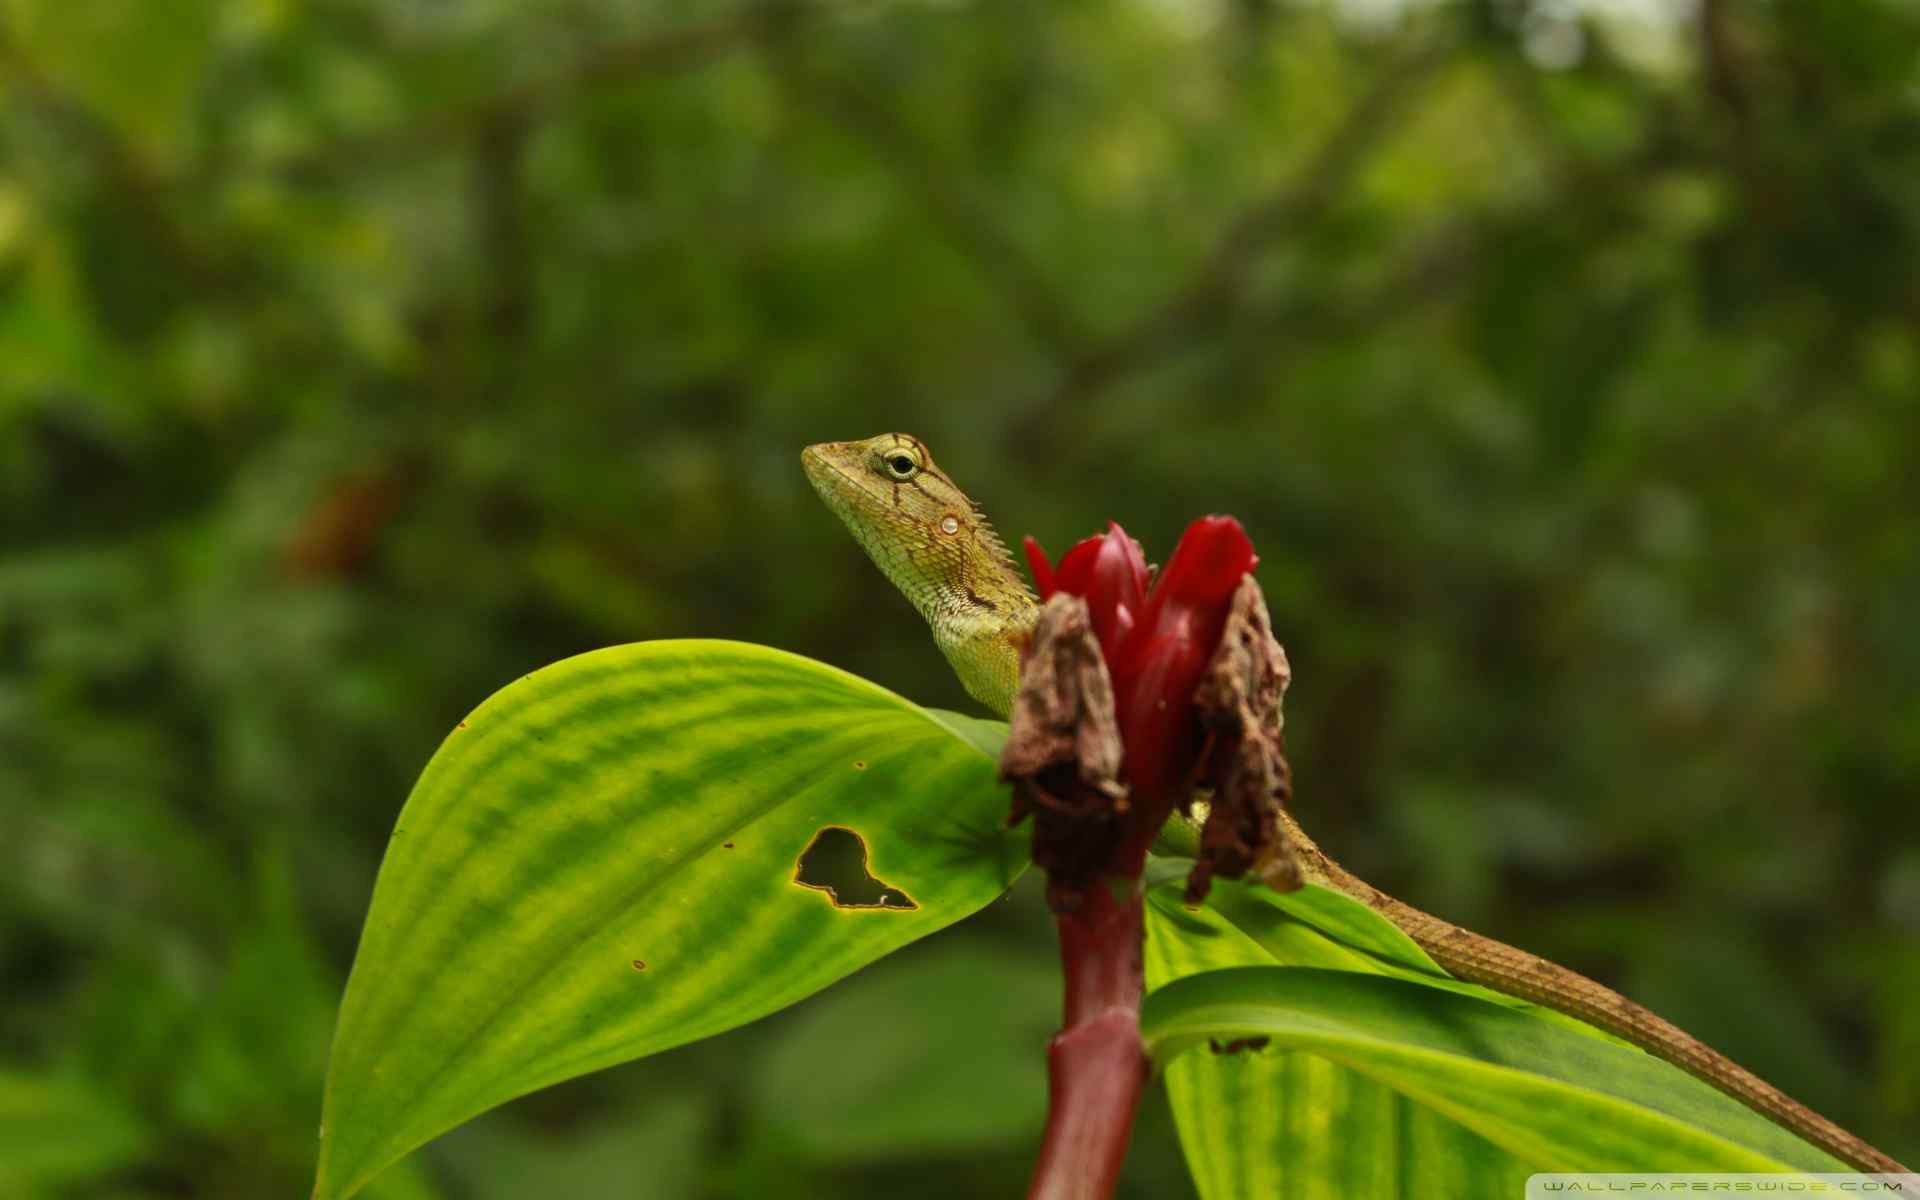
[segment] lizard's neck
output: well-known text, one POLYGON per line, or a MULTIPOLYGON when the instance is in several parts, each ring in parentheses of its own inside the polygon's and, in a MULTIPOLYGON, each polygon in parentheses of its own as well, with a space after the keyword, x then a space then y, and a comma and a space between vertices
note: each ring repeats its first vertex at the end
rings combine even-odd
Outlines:
POLYGON ((925 611, 937 643, 970 695, 1001 717, 1008 716, 1018 684, 1020 653, 1037 619, 1038 608, 1021 583, 1018 592, 981 605, 974 601, 986 598, 975 588, 973 598, 960 593, 957 603, 942 602, 925 611))
POLYGON ((1037 600, 1023 579, 1015 572, 997 534, 981 515, 973 514, 967 527, 930 536, 919 522, 888 512, 851 508, 841 516, 876 565, 930 622, 946 617, 1002 625, 1021 623, 1030 628, 1038 616, 1037 600))
POLYGON ((866 512, 856 509, 843 513, 846 523, 877 565, 929 623, 936 642, 971 696, 1003 718, 1009 713, 1018 682, 1020 651, 1038 618, 1038 602, 1026 583, 1014 570, 998 538, 984 518, 974 514, 968 528, 951 537, 929 538, 916 527, 896 520, 890 511, 866 512))

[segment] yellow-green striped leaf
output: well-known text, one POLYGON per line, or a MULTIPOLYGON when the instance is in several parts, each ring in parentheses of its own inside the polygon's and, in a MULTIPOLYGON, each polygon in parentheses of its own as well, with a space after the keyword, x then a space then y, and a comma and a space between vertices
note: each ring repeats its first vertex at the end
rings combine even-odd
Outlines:
POLYGON ((1001 828, 1008 803, 981 742, 992 734, 948 713, 936 716, 873 684, 798 656, 737 642, 683 641, 628 645, 575 657, 527 676, 488 699, 446 739, 405 803, 386 853, 340 1014, 327 1083, 316 1200, 341 1200, 408 1151, 487 1108, 540 1087, 720 1032, 780 1009, 990 902, 1025 868, 1024 836, 1001 828))
POLYGON ((1823 1153, 1680 1071, 1566 1017, 1450 978, 1388 921, 1339 893, 1311 886, 1286 897, 1247 885, 1218 881, 1206 909, 1185 910, 1176 881, 1149 891, 1147 965, 1149 996, 1142 1027, 1164 1061, 1178 1045, 1261 1036, 1271 1041, 1261 1050, 1216 1055, 1206 1047, 1170 1058, 1164 1074, 1188 1164, 1204 1200, 1392 1199, 1406 1195, 1516 1196, 1534 1171, 1561 1169, 1842 1169, 1823 1153))

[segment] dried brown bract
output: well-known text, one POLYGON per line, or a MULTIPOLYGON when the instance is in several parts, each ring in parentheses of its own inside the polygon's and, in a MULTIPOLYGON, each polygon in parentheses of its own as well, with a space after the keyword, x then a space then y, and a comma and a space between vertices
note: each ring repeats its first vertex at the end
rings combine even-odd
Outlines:
POLYGON ((1301 886, 1301 870, 1279 819, 1290 796, 1290 772, 1283 752, 1282 701, 1291 676, 1284 650, 1274 637, 1262 590, 1249 574, 1239 585, 1221 641, 1195 694, 1196 711, 1211 743, 1201 769, 1201 783, 1211 785, 1215 794, 1201 832, 1199 858, 1189 878, 1186 901, 1194 905, 1206 898, 1213 875, 1236 878, 1253 868, 1276 890, 1289 891, 1301 886))
POLYGON ((1013 784, 1014 796, 1009 824, 1034 816, 1033 859, 1050 878, 1049 900, 1057 910, 1075 907, 1078 896, 1102 874, 1126 830, 1127 791, 1120 774, 1123 753, 1110 677, 1084 599, 1060 592, 1045 604, 1033 632, 1000 763, 1000 776, 1013 784))

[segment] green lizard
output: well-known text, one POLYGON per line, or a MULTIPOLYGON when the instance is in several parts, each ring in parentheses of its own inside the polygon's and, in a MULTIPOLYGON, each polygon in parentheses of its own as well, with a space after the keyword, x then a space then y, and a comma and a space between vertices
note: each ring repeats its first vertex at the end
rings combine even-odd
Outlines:
MULTIPOLYGON (((1040 611, 1037 598, 1014 569, 1011 557, 979 507, 936 466, 925 444, 908 434, 891 433, 860 441, 817 444, 802 451, 803 468, 815 489, 891 581, 930 623, 935 640, 971 696, 1004 718, 1018 685, 1020 651, 1040 611)), ((1452 975, 1578 1018, 1679 1067, 1862 1171, 1905 1172, 1900 1164, 1640 1005, 1566 968, 1424 913, 1379 891, 1333 862, 1286 813, 1282 818, 1308 879, 1346 893, 1373 908, 1400 928, 1452 975)))

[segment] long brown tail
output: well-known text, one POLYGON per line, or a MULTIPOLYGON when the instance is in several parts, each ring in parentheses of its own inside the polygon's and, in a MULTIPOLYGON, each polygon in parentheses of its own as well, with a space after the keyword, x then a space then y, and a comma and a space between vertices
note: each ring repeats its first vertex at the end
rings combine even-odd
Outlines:
POLYGON ((1321 850, 1287 814, 1282 814, 1306 878, 1344 892, 1375 909, 1412 938, 1452 975, 1572 1016, 1623 1039, 1685 1071, 1864 1172, 1906 1173, 1909 1169, 1642 1006, 1596 982, 1538 956, 1461 928, 1395 899, 1348 872, 1321 850))

